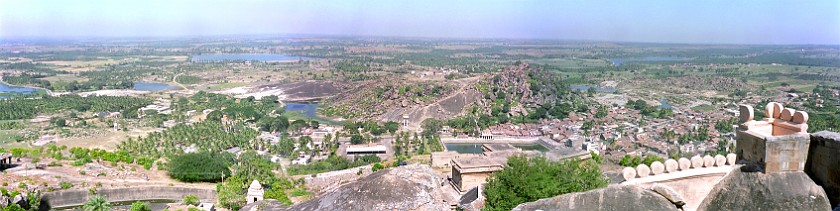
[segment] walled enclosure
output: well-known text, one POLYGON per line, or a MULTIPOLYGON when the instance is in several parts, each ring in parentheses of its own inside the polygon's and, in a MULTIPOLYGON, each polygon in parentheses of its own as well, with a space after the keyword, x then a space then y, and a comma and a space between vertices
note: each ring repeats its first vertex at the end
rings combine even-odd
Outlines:
MULTIPOLYGON (((103 188, 96 191, 96 195, 101 195, 111 202, 136 201, 143 200, 173 200, 180 201, 187 195, 191 194, 195 195, 203 201, 211 201, 215 199, 217 194, 214 189, 185 187, 159 186, 149 186, 145 187, 113 188, 103 188)), ((43 194, 41 206, 38 210, 50 210, 58 208, 78 206, 83 205, 92 195, 89 190, 65 190, 63 191, 48 192, 43 194)))

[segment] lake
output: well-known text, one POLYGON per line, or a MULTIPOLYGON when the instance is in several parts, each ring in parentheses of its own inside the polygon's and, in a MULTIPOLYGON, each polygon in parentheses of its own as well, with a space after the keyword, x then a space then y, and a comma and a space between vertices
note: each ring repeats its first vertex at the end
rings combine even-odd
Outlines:
POLYGON ((667 61, 677 61, 688 60, 687 58, 677 57, 642 57, 640 58, 612 58, 606 59, 611 62, 612 62, 615 67, 621 66, 623 63, 634 62, 646 62, 667 61))
POLYGON ((589 88, 596 88, 594 89, 598 92, 616 92, 617 90, 613 88, 604 88, 595 86, 583 85, 573 85, 568 87, 570 88, 570 89, 582 91, 588 91, 589 88))
POLYGON ((144 91, 158 91, 174 89, 176 88, 167 84, 162 83, 146 82, 134 82, 133 90, 144 91))
POLYGON ((227 61, 261 61, 265 62, 274 61, 296 61, 302 59, 308 59, 304 57, 289 56, 278 54, 218 54, 216 55, 191 55, 191 61, 196 62, 204 62, 227 61))
POLYGON ((285 102, 286 106, 285 110, 288 111, 301 111, 304 116, 311 118, 316 118, 316 110, 319 105, 319 104, 315 103, 311 103, 289 102, 285 102))
MULTIPOLYGON (((3 94, 7 93, 12 94, 10 93, 23 94, 31 94, 37 92, 37 90, 33 88, 11 86, 4 83, 0 83, 0 93, 4 93, 3 94)), ((7 96, 0 96, 0 99, 9 97, 7 96)))
MULTIPOLYGON (((463 154, 479 154, 483 153, 482 146, 484 144, 476 143, 449 143, 444 145, 447 151, 454 151, 463 154)), ((533 150, 535 151, 546 152, 550 150, 543 145, 535 143, 531 144, 510 144, 515 147, 524 150, 533 150)))

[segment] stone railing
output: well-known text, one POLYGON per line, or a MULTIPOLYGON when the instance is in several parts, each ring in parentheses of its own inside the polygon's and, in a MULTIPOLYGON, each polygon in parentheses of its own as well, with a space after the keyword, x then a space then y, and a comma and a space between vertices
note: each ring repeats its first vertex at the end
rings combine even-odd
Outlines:
POLYGON ((669 159, 664 162, 655 161, 649 166, 644 164, 640 164, 636 167, 625 167, 622 172, 625 181, 621 184, 634 184, 677 179, 684 177, 688 177, 707 174, 716 174, 725 173, 732 169, 736 161, 736 155, 731 153, 725 156, 721 155, 717 155, 713 157, 709 155, 703 157, 697 156, 690 158, 669 159))

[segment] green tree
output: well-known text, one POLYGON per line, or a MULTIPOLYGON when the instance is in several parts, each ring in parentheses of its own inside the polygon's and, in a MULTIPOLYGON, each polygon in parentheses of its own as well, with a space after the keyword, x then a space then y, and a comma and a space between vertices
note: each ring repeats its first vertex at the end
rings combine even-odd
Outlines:
POLYGON ((555 196, 567 193, 585 191, 607 186, 609 180, 601 174, 598 164, 593 160, 569 160, 557 162, 550 161, 544 157, 529 158, 523 155, 510 157, 507 162, 508 166, 501 171, 493 174, 488 180, 484 191, 486 198, 486 210, 509 210, 522 203, 555 196))
POLYGON ((130 211, 152 211, 152 210, 148 203, 139 201, 138 201, 131 204, 130 211))
POLYGON ((214 110, 207 114, 206 119, 208 121, 220 121, 223 116, 223 114, 222 112, 218 110, 214 110))
POLYGON ((83 209, 86 211, 107 211, 111 210, 111 205, 103 196, 99 195, 96 195, 92 197, 83 205, 83 209))
POLYGON ((5 211, 25 211, 25 209, 24 209, 17 204, 11 203, 11 204, 7 206, 2 210, 5 211))
POLYGON ((360 144, 364 143, 364 139, 361 135, 357 134, 353 134, 355 135, 352 135, 350 140, 352 144, 360 144))
POLYGON ((199 199, 196 195, 190 194, 186 196, 185 196, 183 200, 183 204, 186 205, 192 205, 197 206, 201 203, 199 199))

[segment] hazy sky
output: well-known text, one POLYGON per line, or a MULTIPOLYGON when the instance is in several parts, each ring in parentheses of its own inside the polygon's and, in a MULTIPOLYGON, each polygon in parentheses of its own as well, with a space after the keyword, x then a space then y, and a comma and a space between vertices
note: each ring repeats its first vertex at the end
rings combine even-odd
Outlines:
POLYGON ((275 34, 358 35, 463 38, 523 38, 686 43, 798 44, 840 44, 840 0, 779 1, 713 0, 689 1, 672 0, 654 1, 597 0, 575 1, 488 0, 468 1, 451 0, 417 1, 283 1, 145 0, 133 1, 111 0, 0 0, 0 38, 89 36, 108 37, 275 34))

